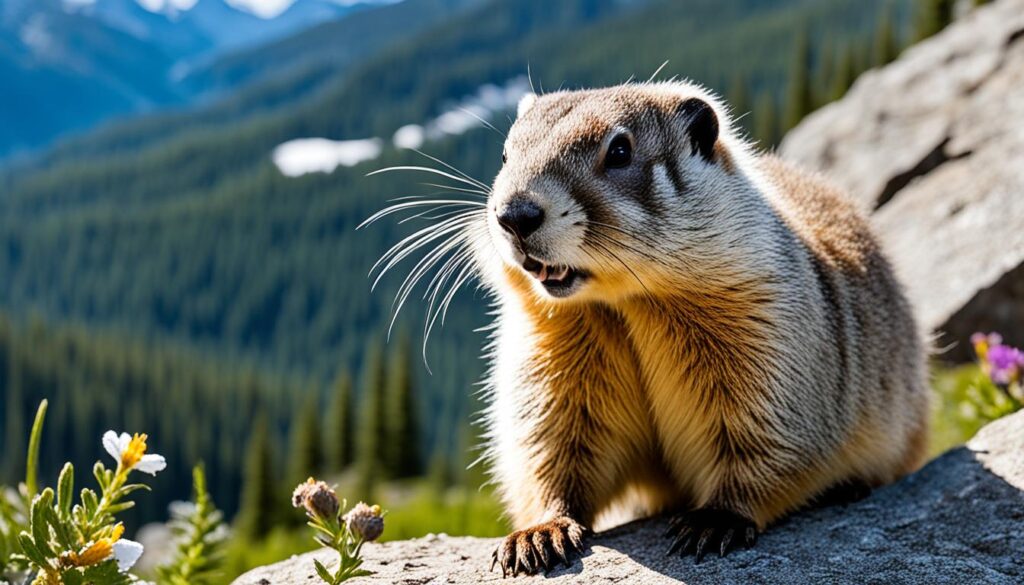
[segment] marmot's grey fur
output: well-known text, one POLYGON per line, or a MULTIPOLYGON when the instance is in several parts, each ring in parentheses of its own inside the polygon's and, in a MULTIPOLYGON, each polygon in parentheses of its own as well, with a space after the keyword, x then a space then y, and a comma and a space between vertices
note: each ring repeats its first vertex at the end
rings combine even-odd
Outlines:
POLYGON ((844 196, 823 180, 756 151, 733 133, 726 107, 707 92, 688 83, 668 82, 526 96, 505 144, 505 161, 482 211, 470 225, 478 273, 496 300, 497 311, 486 417, 493 474, 515 528, 494 553, 503 573, 532 573, 565 558, 598 516, 617 505, 645 513, 674 510, 670 548, 683 554, 727 553, 732 546, 753 544, 758 532, 792 510, 834 492, 884 484, 918 467, 926 449, 928 407, 924 345, 903 292, 868 225, 844 196))

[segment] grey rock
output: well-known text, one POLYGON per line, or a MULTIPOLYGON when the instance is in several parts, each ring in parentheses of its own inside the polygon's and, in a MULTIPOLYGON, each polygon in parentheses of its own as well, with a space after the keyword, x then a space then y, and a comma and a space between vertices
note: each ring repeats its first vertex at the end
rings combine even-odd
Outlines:
MULTIPOLYGON (((698 565, 690 558, 665 557, 668 542, 662 536, 664 519, 656 518, 631 523, 589 538, 583 561, 541 577, 519 577, 516 582, 574 583, 683 583, 698 584, 755 583, 817 584, 822 583, 1018 584, 1024 582, 1024 415, 1023 411, 988 425, 965 447, 954 449, 903 480, 875 491, 871 496, 852 505, 803 511, 764 532, 754 549, 734 552, 723 559, 713 557, 698 565)), ((470 584, 502 581, 500 573, 488 572, 491 555, 499 540, 435 535, 412 540, 368 545, 364 548, 365 567, 376 573, 352 583, 443 584, 470 584)), ((319 551, 249 572, 235 581, 235 585, 308 585, 318 583, 313 572, 314 557, 332 567, 334 553, 319 551)))
POLYGON ((951 346, 943 356, 956 362, 971 358, 968 344, 962 342, 974 331, 1000 330, 1011 344, 1024 345, 1024 139, 1024 0, 1001 0, 970 13, 938 35, 907 50, 893 65, 861 75, 847 96, 813 114, 789 133, 780 148, 782 156, 823 172, 851 193, 866 210, 874 210, 874 223, 903 280, 924 326, 943 334, 936 346, 951 346))

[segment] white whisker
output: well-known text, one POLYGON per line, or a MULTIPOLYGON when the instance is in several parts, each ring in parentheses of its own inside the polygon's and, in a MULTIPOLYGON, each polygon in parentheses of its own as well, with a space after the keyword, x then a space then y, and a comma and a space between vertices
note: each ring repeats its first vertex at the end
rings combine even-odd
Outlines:
POLYGON ((412 208, 429 205, 463 205, 469 207, 485 207, 485 204, 477 202, 448 199, 425 199, 416 201, 407 201, 388 206, 375 213, 358 225, 356 229, 360 229, 373 223, 389 215, 412 208))
POLYGON ((489 190, 489 187, 485 184, 450 164, 445 162, 442 160, 418 150, 413 151, 445 167, 463 178, 467 181, 471 182, 482 189, 489 190))
POLYGON ((370 172, 365 176, 371 176, 388 172, 403 171, 427 172, 439 175, 474 187, 478 187, 486 189, 486 185, 484 185, 478 181, 474 180, 468 180, 453 174, 429 167, 410 165, 401 166, 387 167, 370 172))

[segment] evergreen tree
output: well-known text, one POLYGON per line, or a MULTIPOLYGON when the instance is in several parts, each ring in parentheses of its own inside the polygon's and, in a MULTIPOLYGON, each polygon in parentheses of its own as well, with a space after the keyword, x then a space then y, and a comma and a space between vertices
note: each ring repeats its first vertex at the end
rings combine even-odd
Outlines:
MULTIPOLYGON (((1 387, 5 390, 4 443, 5 461, 2 470, 4 483, 15 485, 24 479, 24 459, 27 447, 28 429, 25 424, 25 411, 17 360, 12 357, 6 365, 7 372, 6 379, 0 379, 1 387)), ((18 349, 6 347, 12 354, 18 349)), ((0 359, 5 358, 0 354, 0 359)))
POLYGON ((955 0, 917 0, 914 27, 914 38, 915 42, 928 38, 939 32, 952 22, 955 0))
POLYGON ((315 392, 310 392, 303 407, 296 411, 291 424, 286 488, 289 494, 294 486, 309 477, 318 475, 322 469, 324 460, 324 453, 320 423, 319 401, 315 392))
POLYGON ((325 434, 327 446, 327 469, 331 471, 340 471, 352 464, 354 460, 354 434, 353 430, 354 422, 352 410, 352 385, 348 372, 342 372, 337 378, 333 386, 331 404, 327 413, 327 420, 325 426, 325 434))
POLYGON ((430 461, 427 473, 427 478, 430 488, 437 494, 443 494, 455 483, 455 475, 453 472, 451 454, 445 449, 443 444, 439 444, 435 449, 430 461))
POLYGON ((266 416, 261 413, 252 429, 246 451, 246 462, 242 487, 241 504, 236 521, 236 529, 239 535, 255 539, 261 538, 269 532, 276 521, 280 504, 278 498, 270 440, 268 436, 268 425, 266 416))
POLYGON ((820 107, 832 101, 832 84, 834 76, 835 57, 834 46, 834 42, 825 42, 817 59, 812 91, 814 97, 815 107, 820 107))
POLYGON ((784 121, 784 129, 789 130, 795 126, 808 114, 813 111, 814 103, 810 81, 810 73, 812 66, 812 54, 808 32, 805 27, 799 34, 795 43, 793 57, 789 72, 789 83, 784 121))
POLYGON ((416 476, 423 472, 420 454, 419 415, 414 393, 410 360, 411 355, 408 336, 403 334, 399 338, 390 357, 386 385, 386 436, 384 444, 389 478, 406 478, 416 476))
POLYGON ((835 77, 833 81, 831 96, 833 100, 837 100, 843 97, 853 84, 857 76, 857 70, 856 57, 852 46, 847 45, 840 53, 840 58, 835 77))
POLYGON ((738 124, 744 130, 749 133, 750 129, 751 100, 745 76, 742 74, 737 74, 733 78, 729 85, 728 101, 732 109, 733 118, 739 120, 738 124))
POLYGON ((873 52, 873 65, 880 67, 892 62, 898 57, 900 50, 899 43, 894 26, 893 21, 892 13, 890 9, 885 9, 882 13, 875 34, 873 52))
POLYGON ((765 151, 775 147, 779 140, 778 111, 775 99, 770 91, 764 91, 757 97, 753 118, 753 137, 765 151))
POLYGON ((387 473, 386 435, 387 429, 385 422, 386 413, 385 376, 383 359, 379 344, 374 340, 368 350, 363 373, 360 413, 358 429, 357 462, 359 473, 359 483, 358 487, 359 497, 365 500, 372 499, 374 487, 387 473))

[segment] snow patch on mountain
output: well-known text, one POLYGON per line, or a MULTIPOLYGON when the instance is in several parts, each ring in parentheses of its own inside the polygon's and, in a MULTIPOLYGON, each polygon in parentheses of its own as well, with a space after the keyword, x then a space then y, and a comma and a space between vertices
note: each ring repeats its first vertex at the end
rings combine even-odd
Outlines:
MULTIPOLYGON (((491 125, 491 119, 497 114, 514 110, 522 96, 531 91, 527 77, 516 77, 503 85, 489 84, 483 85, 474 93, 459 100, 440 115, 424 124, 409 124, 401 127, 392 136, 391 143, 398 149, 418 149, 428 142, 455 135, 460 135, 474 128, 491 125)), ((293 177, 315 172, 331 173, 339 166, 348 167, 380 157, 385 142, 379 138, 337 141, 324 138, 301 138, 282 143, 275 148, 271 159, 283 175, 293 177)))
POLYGON ((350 167, 365 161, 377 158, 381 153, 383 141, 377 138, 354 140, 336 141, 323 138, 303 138, 289 141, 281 144, 274 149, 272 160, 283 175, 291 177, 317 172, 331 173, 339 166, 350 167))
POLYGON ((529 80, 524 75, 510 80, 503 85, 487 84, 480 87, 475 93, 464 98, 437 117, 423 125, 411 124, 399 128, 392 137, 392 142, 397 148, 412 149, 420 148, 425 142, 435 140, 452 135, 460 135, 472 129, 490 124, 494 115, 515 108, 522 96, 530 91, 529 80))

